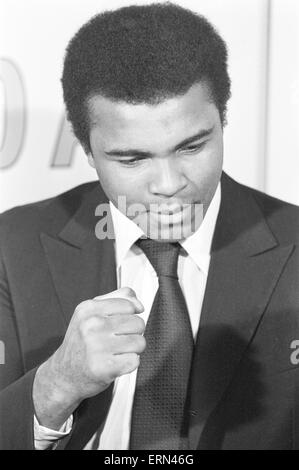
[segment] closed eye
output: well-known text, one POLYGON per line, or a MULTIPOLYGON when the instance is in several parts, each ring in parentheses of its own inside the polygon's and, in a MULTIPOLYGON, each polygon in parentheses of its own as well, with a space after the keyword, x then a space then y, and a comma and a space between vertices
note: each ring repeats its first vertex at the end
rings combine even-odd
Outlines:
MULTIPOLYGON (((201 150, 206 144, 209 141, 205 141, 197 144, 189 145, 179 150, 181 152, 189 154, 195 154, 201 150)), ((122 165, 127 166, 133 166, 137 165, 146 159, 147 157, 143 156, 139 155, 141 156, 119 160, 122 165)))
POLYGON ((187 153, 197 153, 199 151, 206 145, 207 141, 205 141, 198 144, 190 145, 186 147, 181 149, 182 152, 187 153))
POLYGON ((133 158, 124 160, 120 160, 120 163, 126 166, 133 166, 144 160, 146 158, 142 158, 138 157, 140 158, 133 158))

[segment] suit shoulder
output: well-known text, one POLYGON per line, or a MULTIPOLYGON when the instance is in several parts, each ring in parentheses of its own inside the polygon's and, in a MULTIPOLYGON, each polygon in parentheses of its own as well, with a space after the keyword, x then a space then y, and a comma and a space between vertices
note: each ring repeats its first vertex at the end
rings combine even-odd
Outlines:
POLYGON ((299 208, 297 205, 290 203, 269 195, 263 192, 244 186, 242 187, 251 194, 259 207, 269 226, 273 232, 281 242, 287 243, 298 242, 299 240, 299 208))
POLYGON ((0 214, 0 224, 1 244, 6 238, 18 233, 24 234, 42 230, 44 227, 49 228, 50 226, 58 228, 72 216, 87 195, 94 190, 98 183, 94 181, 77 186, 54 197, 28 204, 17 206, 0 214))

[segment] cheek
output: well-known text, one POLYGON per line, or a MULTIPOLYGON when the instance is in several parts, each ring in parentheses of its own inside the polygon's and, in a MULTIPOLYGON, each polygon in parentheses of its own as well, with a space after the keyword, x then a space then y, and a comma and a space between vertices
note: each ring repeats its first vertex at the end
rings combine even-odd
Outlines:
POLYGON ((209 201, 213 195, 221 176, 222 168, 222 152, 218 150, 210 149, 210 150, 200 154, 188 165, 188 178, 192 185, 194 194, 195 192, 201 200, 209 201))
POLYGON ((222 167, 222 153, 215 152, 211 149, 210 151, 203 152, 197 155, 193 160, 189 162, 188 167, 188 172, 191 178, 202 179, 208 179, 219 173, 219 171, 222 167))
POLYGON ((102 162, 102 164, 97 164, 96 167, 99 180, 103 189, 106 194, 113 202, 117 202, 118 196, 125 196, 128 202, 134 202, 139 200, 141 191, 144 191, 144 185, 134 176, 132 171, 122 167, 118 163, 112 162, 102 162))

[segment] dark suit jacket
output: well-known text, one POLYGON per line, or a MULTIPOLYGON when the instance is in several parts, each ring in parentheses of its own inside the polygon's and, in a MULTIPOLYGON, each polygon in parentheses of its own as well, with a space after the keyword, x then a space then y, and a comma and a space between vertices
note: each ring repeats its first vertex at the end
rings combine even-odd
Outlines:
MULTIPOLYGON (((299 236, 299 208, 240 185, 223 173, 222 178, 222 200, 213 240, 211 261, 192 370, 190 421, 190 449, 299 449, 299 365, 290 361, 292 340, 299 340, 299 261, 297 244, 299 236)), ((5 365, 0 365, 0 415, 0 449, 33 449, 33 419, 32 386, 36 368, 52 354, 62 341, 69 321, 77 304, 84 300, 116 289, 114 250, 112 240, 99 241, 95 236, 94 229, 99 219, 95 217, 95 207, 106 200, 98 182, 85 184, 54 198, 8 211, 0 217, 0 339, 5 342, 6 354, 5 365)), ((81 403, 75 414, 75 423, 71 435, 60 444, 60 448, 82 449, 96 430, 101 429, 110 404, 112 385, 106 391, 81 403)))

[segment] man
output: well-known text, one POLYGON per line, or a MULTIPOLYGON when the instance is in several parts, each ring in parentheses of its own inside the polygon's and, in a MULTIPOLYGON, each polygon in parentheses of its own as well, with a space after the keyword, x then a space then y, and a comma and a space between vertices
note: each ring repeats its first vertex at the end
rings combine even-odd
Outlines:
POLYGON ((299 447, 298 366, 294 349, 298 335, 298 251, 299 215, 298 208, 236 183, 222 171, 224 115, 230 91, 225 44, 210 24, 202 17, 172 4, 155 4, 147 6, 129 7, 98 15, 80 29, 68 46, 62 80, 67 112, 75 133, 87 153, 89 163, 96 169, 100 183, 85 184, 52 199, 11 210, 1 216, 1 269, 0 273, 1 339, 5 342, 6 362, 1 368, 1 449, 293 449, 299 447), (104 237, 98 214, 106 203, 114 232, 104 237), (119 204, 119 197, 125 198, 125 207, 119 204))

